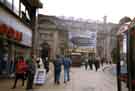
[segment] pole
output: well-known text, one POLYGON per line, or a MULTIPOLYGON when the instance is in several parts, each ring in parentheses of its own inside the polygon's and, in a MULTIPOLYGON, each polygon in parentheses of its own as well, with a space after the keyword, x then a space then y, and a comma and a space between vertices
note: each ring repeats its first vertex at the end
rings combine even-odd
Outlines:
POLYGON ((129 91, 132 91, 132 82, 131 69, 132 69, 131 66, 131 62, 133 61, 132 58, 133 55, 131 51, 134 49, 132 49, 132 45, 131 41, 132 43, 131 37, 131 33, 130 32, 132 31, 128 30, 127 33, 127 63, 128 77, 128 82, 127 83, 129 87, 129 91))
POLYGON ((105 41, 106 37, 107 36, 104 36, 106 32, 106 21, 107 23, 106 19, 107 21, 107 16, 104 16, 103 19, 103 24, 104 22, 103 28, 104 26, 103 30, 104 29, 103 33, 104 39, 103 37, 103 42, 104 54, 104 58, 106 58, 106 45, 107 47, 106 43, 106 39, 105 41))
POLYGON ((121 82, 119 78, 120 76, 120 36, 117 36, 117 85, 118 89, 117 87, 118 91, 121 91, 121 82))
POLYGON ((37 31, 36 26, 36 8, 33 7, 31 11, 32 15, 32 21, 31 25, 32 29, 32 48, 33 58, 35 61, 36 55, 36 34, 37 32, 36 29, 37 31))

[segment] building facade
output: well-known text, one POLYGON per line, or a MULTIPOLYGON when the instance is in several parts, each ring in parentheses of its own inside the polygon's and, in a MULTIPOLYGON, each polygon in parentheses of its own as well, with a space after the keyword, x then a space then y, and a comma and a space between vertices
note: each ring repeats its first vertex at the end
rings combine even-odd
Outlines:
POLYGON ((97 33, 97 52, 100 57, 103 58, 103 57, 106 58, 107 61, 112 61, 111 54, 112 51, 115 46, 116 49, 116 36, 117 28, 118 24, 108 23, 102 23, 104 24, 99 24, 99 26, 101 26, 98 32, 97 33))
POLYGON ((38 41, 37 45, 38 55, 42 54, 41 53, 42 47, 43 49, 42 45, 43 47, 45 42, 45 44, 48 44, 48 50, 49 48, 48 52, 49 50, 50 59, 54 59, 57 53, 58 54, 62 54, 64 55, 66 47, 67 35, 67 34, 66 30, 65 30, 61 28, 57 25, 57 21, 59 21, 59 19, 57 17, 53 16, 39 15, 38 18, 38 34, 37 41, 38 41))
MULTIPOLYGON (((46 16, 40 15, 39 20, 39 32, 40 38, 38 39, 40 43, 37 44, 39 44, 38 46, 42 44, 43 42, 47 41, 48 44, 53 45, 51 48, 54 48, 52 54, 53 55, 57 54, 55 53, 60 53, 60 49, 62 50, 59 45, 64 46, 61 44, 59 44, 60 42, 64 44, 67 44, 66 47, 69 51, 67 52, 85 52, 89 53, 91 52, 96 53, 97 56, 104 57, 108 56, 107 57, 108 60, 111 60, 111 51, 112 49, 110 47, 112 39, 112 31, 111 31, 113 28, 114 30, 117 25, 117 24, 101 22, 92 21, 78 20, 70 19, 62 17, 63 18, 59 17, 51 16, 46 16), (97 33, 97 37, 95 41, 96 41, 96 46, 93 50, 93 48, 81 48, 80 45, 73 46, 71 47, 69 43, 69 41, 71 42, 70 38, 69 40, 70 32, 76 32, 76 34, 80 32, 87 32, 87 31, 91 32, 95 32, 97 33), (64 31, 61 31, 62 30, 64 31), (54 40, 56 41, 53 41, 54 40)), ((84 40, 83 42, 85 42, 84 40)), ((39 46, 38 48, 40 48, 39 46)))
POLYGON ((5 77, 9 76, 13 73, 15 72, 15 63, 16 57, 21 55, 25 57, 30 54, 32 46, 32 39, 33 35, 32 30, 33 30, 31 26, 32 22, 32 18, 30 14, 32 12, 29 9, 31 8, 32 9, 31 3, 30 3, 26 0, 0 0, 0 49, 0 76, 4 76, 5 77), (29 5, 29 6, 26 5, 30 4, 29 5))

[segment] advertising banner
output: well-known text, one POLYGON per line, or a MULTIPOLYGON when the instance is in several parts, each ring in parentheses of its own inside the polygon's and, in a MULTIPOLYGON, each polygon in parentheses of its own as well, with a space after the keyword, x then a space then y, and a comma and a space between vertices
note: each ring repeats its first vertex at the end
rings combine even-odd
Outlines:
POLYGON ((97 33, 94 31, 95 32, 91 31, 72 31, 70 32, 69 33, 69 42, 70 40, 69 46, 71 47, 78 46, 76 47, 89 48, 96 48, 96 41, 97 33))

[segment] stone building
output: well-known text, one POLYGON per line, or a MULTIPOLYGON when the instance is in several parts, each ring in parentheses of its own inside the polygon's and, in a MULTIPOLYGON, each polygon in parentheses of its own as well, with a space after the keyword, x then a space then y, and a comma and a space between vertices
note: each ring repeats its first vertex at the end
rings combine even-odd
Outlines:
MULTIPOLYGON (((80 20, 62 17, 63 18, 59 17, 51 16, 39 15, 39 23, 38 21, 39 27, 38 26, 39 34, 39 39, 37 40, 40 40, 38 44, 38 46, 40 46, 43 42, 47 42, 50 46, 51 50, 51 56, 53 59, 56 54, 57 53, 61 53, 63 49, 64 51, 65 49, 65 48, 77 50, 78 49, 80 52, 80 45, 75 46, 78 47, 74 49, 75 45, 72 49, 69 45, 69 32, 75 32, 77 33, 81 31, 85 32, 89 31, 98 33, 97 34, 97 37, 95 41, 96 41, 96 47, 95 47, 93 52, 96 52, 96 55, 102 57, 107 57, 107 59, 111 59, 111 51, 112 49, 110 47, 112 39, 112 34, 111 34, 117 25, 117 24, 110 23, 100 22, 89 20, 90 21, 84 20, 80 20), (63 46, 67 45, 66 46, 66 47, 63 46)), ((91 48, 88 49, 90 50, 86 49, 87 52, 92 52, 91 48)), ((40 47, 37 48, 39 48, 38 50, 42 48, 40 47)), ((84 52, 84 49, 83 50, 84 52)))
POLYGON ((103 27, 100 27, 100 28, 97 34, 97 52, 100 57, 107 57, 105 58, 109 61, 111 61, 111 55, 112 47, 113 49, 115 45, 116 47, 115 39, 116 41, 116 36, 115 36, 117 29, 117 24, 109 23, 103 24, 105 23, 98 25, 103 27))
MULTIPOLYGON (((65 29, 66 28, 68 32, 75 31, 76 33, 81 31, 85 32, 87 31, 96 32, 97 34, 96 43, 96 47, 94 51, 95 53, 96 51, 96 55, 101 57, 105 57, 109 60, 111 60, 111 53, 112 49, 116 44, 115 42, 116 38, 115 36, 117 29, 118 24, 111 23, 107 23, 105 18, 104 21, 105 22, 96 21, 88 20, 90 21, 84 20, 76 20, 72 18, 70 19, 61 18, 61 21, 59 21, 59 25, 61 22, 62 27, 63 25, 65 29)), ((87 51, 84 52, 93 52, 90 50, 88 51, 88 49, 86 49, 87 51)), ((79 47, 79 46, 80 45, 76 46, 79 47)), ((76 48, 75 48, 76 50, 78 49, 76 48)), ((88 48, 90 49, 91 49, 92 48, 88 48)))
MULTIPOLYGON (((68 47, 70 53, 73 52, 78 52, 82 53, 80 52, 91 53, 89 52, 95 53, 96 48, 95 46, 94 48, 88 47, 89 42, 88 44, 89 41, 88 38, 85 37, 88 36, 87 32, 94 32, 95 34, 96 30, 96 23, 97 22, 93 21, 88 20, 90 21, 80 19, 78 20, 79 19, 69 18, 64 17, 60 18, 61 20, 60 22, 59 20, 59 25, 60 25, 65 28, 68 32, 68 45, 69 49, 68 47), (76 35, 75 41, 74 39, 74 44, 73 41, 69 38, 72 36, 72 37, 74 36, 75 38, 76 35), (75 33, 75 36, 73 35, 71 34, 74 33, 75 33), (83 38, 81 37, 79 36, 83 36, 83 38), (77 37, 78 35, 78 39, 77 37), (87 45, 87 49, 86 47, 87 45)), ((89 36, 90 38, 90 35, 89 36)), ((96 40, 95 41, 96 43, 96 40)))
POLYGON ((40 56, 40 54, 42 47, 43 44, 46 43, 48 44, 49 51, 50 57, 50 59, 54 59, 56 54, 64 54, 65 50, 64 50, 66 46, 67 37, 67 33, 65 29, 64 31, 64 28, 62 28, 59 26, 58 25, 57 21, 60 21, 59 18, 55 17, 56 16, 51 16, 43 15, 39 14, 41 15, 38 15, 38 31, 37 46, 38 53, 40 56))

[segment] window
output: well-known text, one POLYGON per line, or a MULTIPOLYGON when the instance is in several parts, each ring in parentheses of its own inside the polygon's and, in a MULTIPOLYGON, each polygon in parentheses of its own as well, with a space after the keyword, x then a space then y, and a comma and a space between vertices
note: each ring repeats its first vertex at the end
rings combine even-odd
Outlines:
POLYGON ((26 16, 29 21, 30 19, 30 17, 28 13, 28 10, 26 10, 26 16))
POLYGON ((30 18, 27 8, 26 10, 26 6, 22 3, 21 2, 21 7, 20 11, 21 9, 20 14, 20 18, 22 18, 22 19, 26 24, 30 24, 30 18))
POLYGON ((12 0, 5 0, 9 3, 12 4, 12 0))
POLYGON ((19 17, 19 4, 20 0, 14 0, 13 5, 14 3, 14 13, 18 15, 19 17))
POLYGON ((20 18, 21 17, 25 16, 25 7, 21 2, 21 13, 20 16, 21 14, 20 18))
POLYGON ((13 8, 13 0, 6 0, 6 6, 10 9, 12 10, 13 8))

